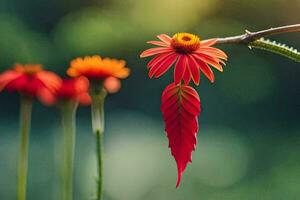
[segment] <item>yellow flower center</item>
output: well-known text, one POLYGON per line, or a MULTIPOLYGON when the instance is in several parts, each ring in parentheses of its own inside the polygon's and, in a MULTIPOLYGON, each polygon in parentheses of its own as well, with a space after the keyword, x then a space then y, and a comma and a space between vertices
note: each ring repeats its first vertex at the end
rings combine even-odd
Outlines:
POLYGON ((200 38, 196 35, 188 33, 176 33, 172 38, 171 45, 172 47, 180 52, 187 53, 185 52, 190 52, 194 51, 198 49, 200 45, 200 38))
POLYGON ((23 73, 30 75, 33 75, 43 70, 41 65, 35 64, 37 65, 27 65, 21 66, 23 65, 16 64, 15 67, 15 71, 23 73))

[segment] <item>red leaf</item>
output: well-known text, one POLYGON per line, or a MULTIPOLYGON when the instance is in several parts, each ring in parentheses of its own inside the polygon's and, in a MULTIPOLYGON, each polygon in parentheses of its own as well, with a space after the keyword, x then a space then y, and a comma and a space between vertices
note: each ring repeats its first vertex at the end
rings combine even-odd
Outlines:
POLYGON ((178 177, 176 187, 178 187, 180 183, 182 175, 188 163, 192 161, 192 153, 195 149, 197 141, 198 123, 198 118, 197 118, 201 111, 200 106, 200 100, 198 95, 196 91, 191 87, 187 85, 183 84, 177 84, 172 83, 165 88, 162 95, 162 102, 161 109, 165 123, 165 128, 169 141, 169 145, 172 154, 175 159, 177 165, 178 173, 178 177))

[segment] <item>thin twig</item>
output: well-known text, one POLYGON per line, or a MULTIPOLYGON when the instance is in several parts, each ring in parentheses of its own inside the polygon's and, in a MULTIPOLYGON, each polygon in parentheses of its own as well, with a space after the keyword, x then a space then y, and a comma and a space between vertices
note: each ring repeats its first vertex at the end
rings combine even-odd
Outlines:
POLYGON ((229 37, 222 38, 218 38, 216 44, 247 44, 257 39, 267 36, 278 34, 293 32, 300 32, 300 24, 296 24, 292 25, 289 25, 280 27, 272 28, 256 32, 251 32, 246 30, 246 33, 241 35, 229 37))

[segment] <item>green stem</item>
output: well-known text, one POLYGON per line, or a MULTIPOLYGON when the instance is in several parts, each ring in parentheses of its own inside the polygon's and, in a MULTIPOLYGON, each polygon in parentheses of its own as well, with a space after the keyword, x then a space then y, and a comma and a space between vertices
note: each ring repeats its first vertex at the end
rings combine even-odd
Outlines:
POLYGON ((96 137, 97 155, 98 171, 98 175, 97 192, 97 200, 102 200, 103 198, 103 133, 102 133, 99 131, 97 131, 96 133, 96 137))
POLYGON ((31 98, 22 96, 21 98, 20 117, 20 145, 19 154, 18 171, 17 200, 25 200, 26 198, 26 186, 27 180, 28 160, 28 156, 29 136, 31 120, 32 104, 32 100, 31 98))
POLYGON ((61 111, 61 116, 63 132, 63 148, 62 146, 63 152, 62 175, 63 178, 62 183, 63 188, 62 193, 62 199, 65 200, 72 200, 73 196, 73 175, 74 153, 75 149, 76 133, 76 127, 75 120, 76 116, 77 104, 72 101, 67 101, 62 104, 61 111))
POLYGON ((93 85, 92 88, 91 92, 92 100, 92 107, 91 105, 92 113, 92 120, 93 132, 95 133, 96 139, 97 155, 98 173, 97 194, 97 200, 102 200, 103 198, 103 147, 103 143, 104 123, 104 104, 106 93, 102 86, 97 87, 97 85, 93 85))

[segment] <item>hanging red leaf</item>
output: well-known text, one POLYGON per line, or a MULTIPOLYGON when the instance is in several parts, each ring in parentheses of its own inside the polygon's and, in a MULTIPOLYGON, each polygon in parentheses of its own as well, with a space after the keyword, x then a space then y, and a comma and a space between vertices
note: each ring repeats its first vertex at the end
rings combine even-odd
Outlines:
POLYGON ((198 116, 201 110, 200 107, 200 100, 198 95, 196 91, 191 87, 187 85, 183 84, 176 84, 172 83, 165 88, 162 95, 162 102, 161 109, 163 117, 165 124, 165 128, 169 142, 169 147, 174 158, 176 162, 178 171, 178 177, 176 187, 178 187, 180 183, 182 175, 188 163, 192 161, 192 151, 194 151, 197 143, 198 123, 198 116))

